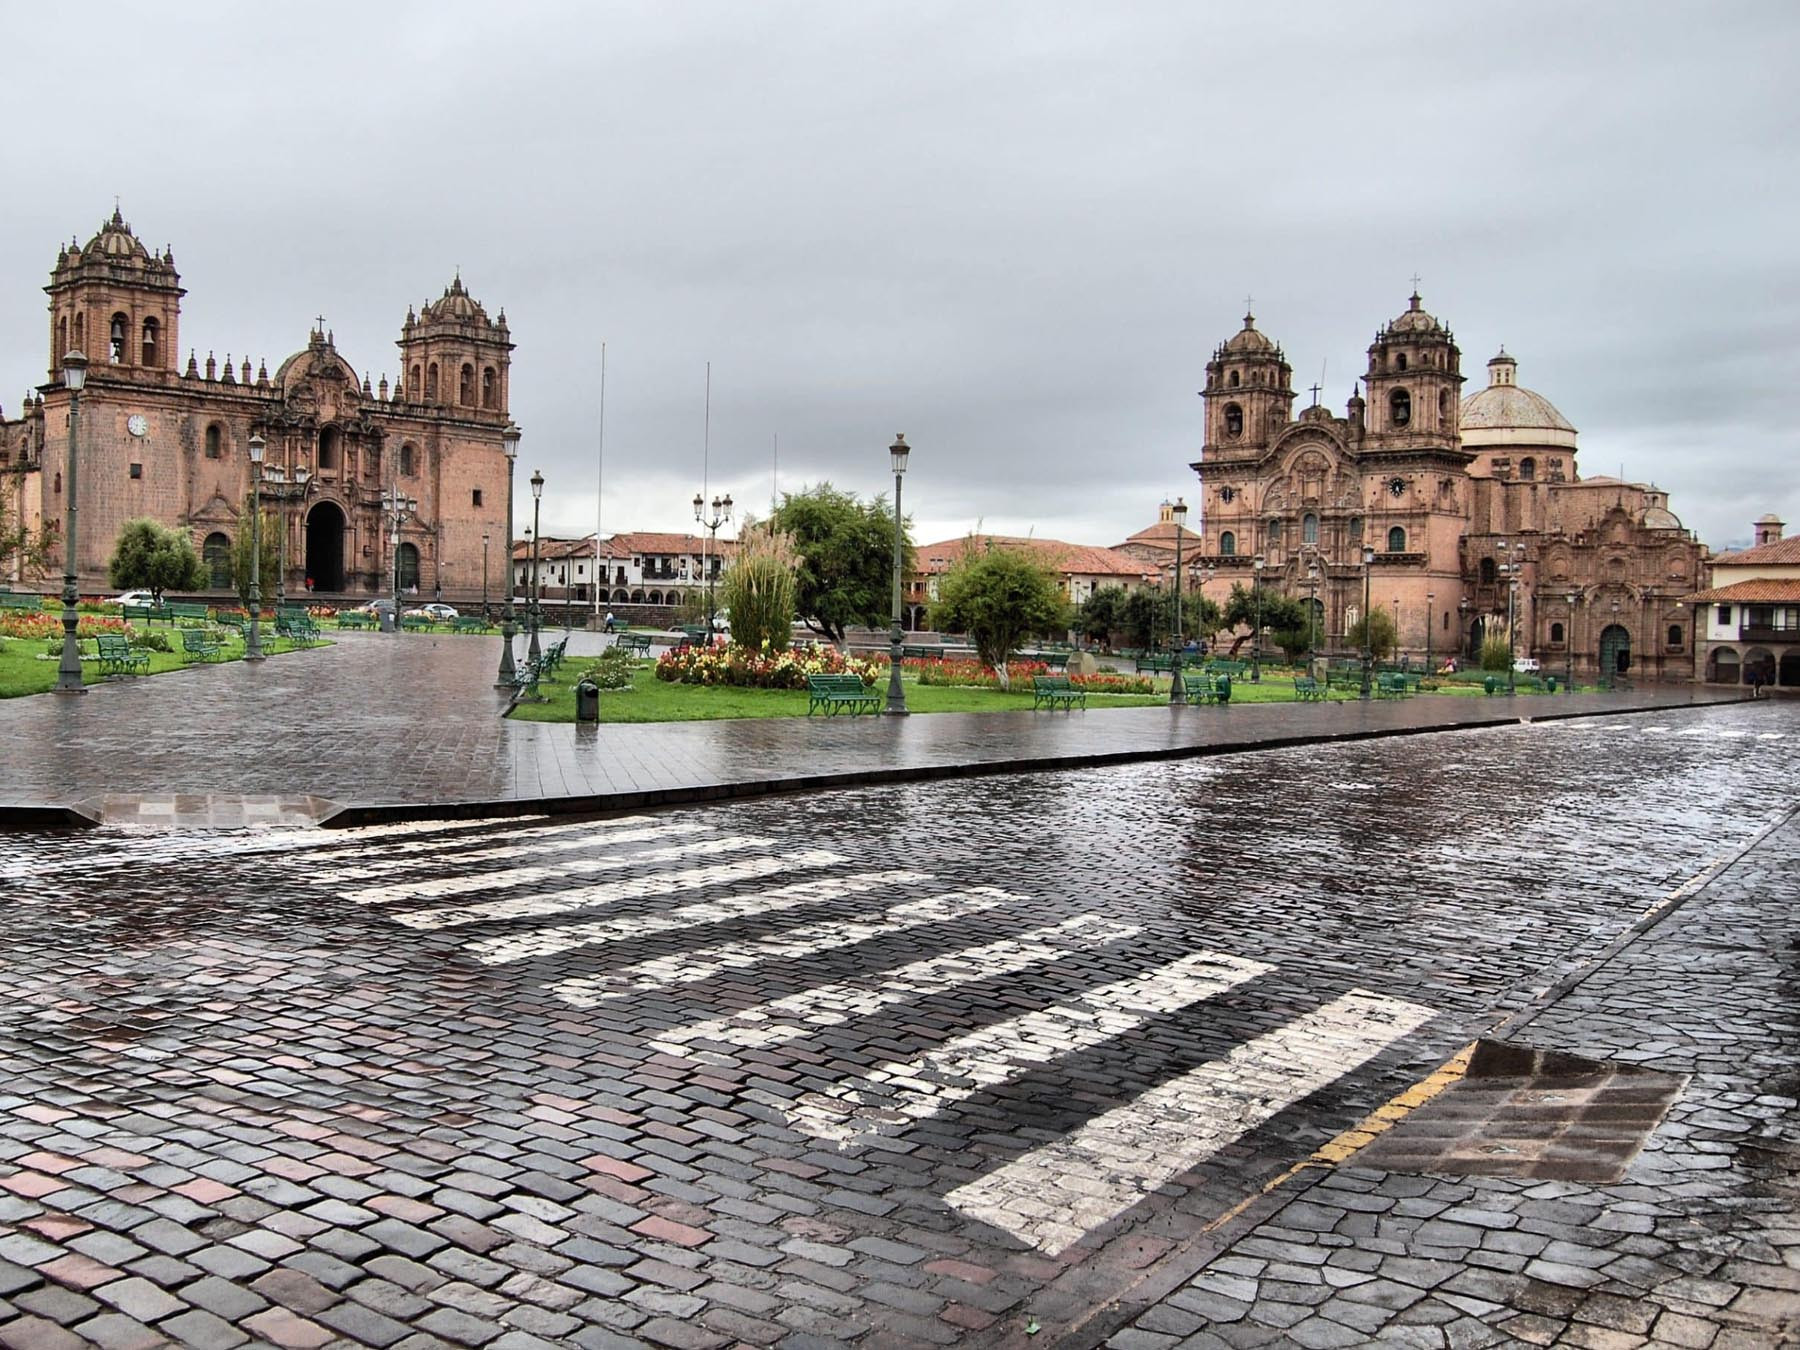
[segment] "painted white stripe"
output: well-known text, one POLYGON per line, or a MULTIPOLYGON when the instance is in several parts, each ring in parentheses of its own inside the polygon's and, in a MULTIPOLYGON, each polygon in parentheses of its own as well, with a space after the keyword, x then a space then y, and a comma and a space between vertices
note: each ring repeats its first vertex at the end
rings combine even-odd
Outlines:
POLYGON ((676 1026, 650 1042, 654 1048, 668 1053, 706 1060, 708 1052, 687 1050, 692 1042, 722 1043, 741 1048, 762 1048, 802 1038, 815 1030, 873 1014, 888 1005, 1066 959, 1096 943, 1114 942, 1135 935, 1140 929, 1092 915, 1082 915, 1007 939, 911 963, 890 972, 873 972, 869 978, 883 981, 873 989, 855 980, 816 987, 727 1016, 676 1026), (1076 936, 1084 940, 1081 948, 1052 946, 1051 939, 1076 936))
POLYGON ((360 904, 384 904, 403 899, 436 898, 478 891, 495 891, 565 877, 573 873, 609 871, 700 856, 768 847, 776 842, 773 838, 758 836, 728 836, 628 854, 608 853, 563 862, 466 875, 460 874, 357 888, 339 892, 341 898, 360 904))
POLYGON ((884 1129, 927 1118, 987 1088, 1022 1077, 1035 1066, 1102 1043, 1138 1028, 1146 1021, 1216 995, 1274 968, 1261 962, 1204 951, 1141 974, 1087 991, 1077 1000, 1043 1009, 965 1034, 912 1061, 885 1063, 864 1075, 803 1099, 788 1110, 788 1122, 799 1131, 837 1142, 841 1147, 878 1142, 884 1129))
MULTIPOLYGON (((929 874, 898 870, 821 878, 751 894, 698 902, 660 913, 556 927, 537 928, 525 933, 478 940, 463 948, 483 964, 497 964, 561 953, 589 946, 629 941, 658 933, 764 915, 890 887, 926 883, 932 879, 929 874)), ((665 960, 686 961, 686 955, 642 963, 645 967, 665 960)), ((703 949, 694 955, 703 960, 719 949, 703 949)), ((594 998, 575 1006, 594 1006, 600 999, 594 998)), ((581 985, 591 981, 569 980, 564 985, 581 985)), ((601 985, 606 976, 590 982, 601 985)))
MULTIPOLYGON (((367 863, 316 873, 310 878, 315 885, 334 885, 403 873, 460 868, 467 864, 519 856, 546 857, 583 848, 602 849, 624 844, 645 842, 676 836, 697 837, 713 833, 709 826, 694 820, 614 830, 598 834, 566 835, 546 840, 534 840, 509 845, 458 850, 443 846, 432 846, 429 852, 396 859, 381 857, 367 863)), ((485 844, 488 837, 472 842, 485 844)), ((398 882, 390 885, 403 886, 410 883, 398 882)))
POLYGON ((801 871, 844 863, 845 857, 825 850, 809 850, 782 857, 760 857, 673 872, 651 874, 551 894, 513 898, 471 906, 397 912, 390 915, 396 922, 415 929, 435 929, 496 920, 530 917, 602 907, 626 900, 664 895, 789 871, 801 871))
MULTIPOLYGON (((650 825, 651 816, 624 817, 579 831, 567 825, 489 832, 479 835, 440 840, 423 840, 390 845, 378 850, 358 849, 335 853, 314 853, 312 862, 332 862, 348 856, 372 859, 360 865, 314 872, 306 878, 312 885, 331 885, 429 865, 441 860, 454 863, 503 857, 540 849, 552 851, 612 842, 635 834, 631 827, 650 825), (465 851, 469 845, 488 845, 501 840, 540 840, 544 843, 523 843, 465 851)), ((664 833, 678 833, 683 826, 673 824, 663 827, 664 833)))
POLYGON ((1117 1217, 1174 1176, 1190 1170, 1291 1105, 1362 1064, 1434 1017, 1430 1008, 1354 990, 1336 1000, 1087 1122, 1079 1130, 952 1191, 946 1198, 956 1210, 1007 1231, 1049 1255, 1057 1255, 1094 1228, 1117 1217))
POLYGON ((605 975, 567 979, 551 986, 552 995, 572 1006, 590 1008, 612 999, 712 978, 723 971, 747 969, 766 961, 807 956, 822 951, 858 944, 924 925, 958 920, 1024 898, 990 886, 951 892, 890 907, 876 916, 799 926, 768 938, 679 952, 646 960, 605 975))

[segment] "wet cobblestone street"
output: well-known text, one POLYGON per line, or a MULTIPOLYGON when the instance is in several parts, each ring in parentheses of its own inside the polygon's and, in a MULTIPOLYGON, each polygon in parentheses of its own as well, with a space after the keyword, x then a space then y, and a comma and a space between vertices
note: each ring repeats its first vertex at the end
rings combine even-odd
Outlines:
POLYGON ((1772 1345, 1800 1296, 1800 1226, 1794 1188, 1800 708, 1739 704, 1074 771, 880 787, 581 820, 530 818, 309 829, 0 835, 0 890, 10 938, 0 965, 0 1339, 6 1345, 950 1345, 1485 1344, 1772 1345), (1424 1176, 1343 1163, 1263 1188, 1482 1035, 1683 1075, 1675 1105, 1617 1185, 1424 1176))

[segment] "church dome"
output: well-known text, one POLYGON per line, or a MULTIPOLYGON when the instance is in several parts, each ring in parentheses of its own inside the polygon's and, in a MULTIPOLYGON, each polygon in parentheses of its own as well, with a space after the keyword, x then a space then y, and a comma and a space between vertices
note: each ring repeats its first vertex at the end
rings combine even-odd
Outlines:
POLYGON ((1279 355, 1278 345, 1256 328, 1253 313, 1245 313, 1243 330, 1235 334, 1222 345, 1221 354, 1231 356, 1260 355, 1275 356, 1279 355))
POLYGON ((470 296, 463 285, 458 274, 439 300, 426 306, 421 316, 422 321, 429 322, 433 320, 461 322, 479 321, 485 323, 487 318, 483 307, 470 296))
POLYGON ((148 251, 121 216, 120 210, 116 206, 114 213, 82 250, 85 257, 96 259, 149 259, 148 251))
POLYGON ((1465 399, 1461 405, 1460 422, 1465 446, 1476 448, 1485 445, 1531 445, 1575 448, 1576 429, 1547 398, 1516 383, 1516 359, 1502 350, 1488 362, 1490 385, 1465 399))
POLYGON ((1415 291, 1410 298, 1409 309, 1390 322, 1386 331, 1389 335, 1404 334, 1439 334, 1445 331, 1441 323, 1433 316, 1422 309, 1421 296, 1415 291))

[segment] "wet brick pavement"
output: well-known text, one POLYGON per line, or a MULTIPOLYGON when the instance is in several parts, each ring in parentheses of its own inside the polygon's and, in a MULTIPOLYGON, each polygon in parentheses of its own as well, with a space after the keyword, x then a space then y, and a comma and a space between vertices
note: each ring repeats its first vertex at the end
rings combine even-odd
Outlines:
MULTIPOLYGON (((344 805, 496 803, 551 799, 601 810, 859 781, 1198 754, 1302 738, 1368 736, 1442 725, 1464 725, 1602 709, 1671 705, 1736 697, 1732 692, 1680 686, 1621 694, 1197 708, 1096 709, 1083 713, 942 714, 909 718, 771 719, 590 728, 502 720, 505 697, 491 688, 500 646, 497 638, 347 633, 332 646, 282 655, 255 667, 238 663, 105 683, 75 701, 44 696, 0 701, 0 817, 9 805, 84 804, 88 814, 112 820, 199 825, 314 819, 344 805)), ((576 633, 571 651, 602 639, 576 633)))
POLYGON ((9 941, 0 972, 0 1343, 12 1345, 1061 1345, 1484 1343, 1634 1344, 1647 1309, 1668 1344, 1770 1344, 1794 1286, 1794 824, 1698 891, 1692 880, 1793 809, 1800 710, 1765 704, 1494 728, 1101 769, 859 789, 605 818, 377 825, 356 830, 142 831, 0 836, 9 941), (1349 1164, 1262 1189, 1473 1039, 1501 1028, 1515 1038, 1694 1078, 1617 1186, 1389 1175, 1349 1164), (1646 912, 1679 892, 1686 903, 1629 941, 1646 912))

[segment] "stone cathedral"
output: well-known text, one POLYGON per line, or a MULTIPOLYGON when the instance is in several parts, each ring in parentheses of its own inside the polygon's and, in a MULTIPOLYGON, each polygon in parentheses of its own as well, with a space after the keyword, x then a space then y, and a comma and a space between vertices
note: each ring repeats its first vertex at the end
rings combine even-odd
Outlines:
MULTIPOLYGON (((179 355, 181 284, 171 251, 148 249, 116 210, 85 245, 73 241, 59 250, 49 280, 48 380, 29 394, 17 418, 0 417, 0 486, 13 519, 60 529, 71 453, 77 475, 77 575, 84 596, 107 592, 106 568, 121 524, 141 516, 190 530, 220 600, 231 592, 231 542, 245 525, 252 476, 247 444, 254 433, 267 442, 265 466, 294 486, 264 502, 284 533, 287 595, 362 597, 393 591, 464 598, 482 593, 484 553, 491 553, 494 588, 505 584, 508 467, 501 436, 508 423, 511 338, 503 310, 493 320, 456 278, 438 299, 407 313, 399 338, 399 375, 374 385, 341 354, 321 319, 302 347, 270 372, 264 362, 179 355), (90 359, 74 448, 69 443, 70 393, 63 384, 62 357, 74 349, 90 359), (417 502, 394 532, 384 492, 417 502)), ((275 580, 264 577, 264 595, 274 596, 275 580)))
POLYGON ((1694 674, 1693 622, 1682 601, 1702 579, 1705 549, 1669 510, 1666 495, 1653 486, 1578 474, 1576 430, 1546 398, 1517 384, 1517 360, 1503 350, 1488 362, 1488 386, 1465 399, 1460 351, 1449 328, 1427 312, 1415 292, 1406 310, 1375 332, 1364 375, 1340 417, 1316 401, 1296 414, 1291 367, 1282 349, 1246 315, 1242 329, 1217 347, 1206 367, 1204 443, 1198 462, 1203 537, 1197 567, 1209 595, 1223 603, 1233 584, 1270 586, 1312 605, 1323 650, 1349 652, 1344 635, 1357 623, 1365 601, 1394 618, 1400 651, 1416 661, 1473 658, 1486 635, 1512 631, 1515 655, 1538 658, 1546 671, 1688 680, 1694 674))

